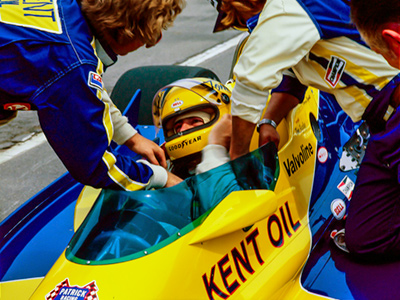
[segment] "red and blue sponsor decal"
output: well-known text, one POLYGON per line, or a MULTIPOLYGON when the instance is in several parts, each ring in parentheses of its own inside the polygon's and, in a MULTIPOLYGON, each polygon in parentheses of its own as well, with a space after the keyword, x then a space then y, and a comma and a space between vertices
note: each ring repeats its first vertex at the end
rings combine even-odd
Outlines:
POLYGON ((331 56, 331 59, 328 65, 328 67, 325 75, 325 79, 329 84, 331 86, 334 88, 338 83, 339 82, 344 71, 346 65, 346 61, 336 56, 331 56))
POLYGON ((98 288, 95 281, 89 283, 82 287, 76 286, 70 286, 68 277, 53 289, 50 293, 46 295, 45 299, 48 300, 98 300, 97 292, 98 288))
POLYGON ((91 71, 90 73, 89 71, 88 84, 89 86, 100 90, 103 90, 103 81, 101 75, 100 75, 97 73, 91 71))

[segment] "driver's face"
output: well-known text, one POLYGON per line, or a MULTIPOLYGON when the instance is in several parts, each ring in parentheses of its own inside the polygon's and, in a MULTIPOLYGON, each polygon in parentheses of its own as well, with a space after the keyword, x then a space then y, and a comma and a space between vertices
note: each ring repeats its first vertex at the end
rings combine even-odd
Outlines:
POLYGON ((174 129, 175 133, 179 133, 192 128, 203 125, 204 123, 203 119, 199 117, 187 117, 189 118, 182 119, 178 121, 174 124, 174 129))

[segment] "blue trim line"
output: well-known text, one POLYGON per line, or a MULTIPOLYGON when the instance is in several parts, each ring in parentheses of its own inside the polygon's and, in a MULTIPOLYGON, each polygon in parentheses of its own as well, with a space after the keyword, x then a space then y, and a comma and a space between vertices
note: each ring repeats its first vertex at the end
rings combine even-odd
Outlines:
POLYGON ((302 1, 298 0, 297 1, 302 8, 306 11, 310 18, 313 22, 318 31, 321 38, 323 38, 323 33, 321 28, 317 20, 316 19, 305 4, 302 1))
MULTIPOLYGON (((373 85, 369 84, 363 84, 354 79, 354 78, 344 71, 340 79, 341 82, 348 86, 356 86, 360 89, 364 90, 369 96, 374 97, 380 92, 380 91, 376 89, 373 85)), ((316 62, 322 66, 325 70, 328 68, 329 62, 328 60, 322 57, 320 57, 312 53, 309 54, 309 59, 310 59, 316 62)))

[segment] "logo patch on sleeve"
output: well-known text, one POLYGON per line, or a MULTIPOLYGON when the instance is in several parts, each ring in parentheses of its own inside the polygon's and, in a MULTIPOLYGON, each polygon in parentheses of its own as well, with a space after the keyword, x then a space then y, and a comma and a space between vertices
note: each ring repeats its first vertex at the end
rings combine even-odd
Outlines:
POLYGON ((324 78, 328 83, 328 84, 334 88, 340 80, 343 73, 346 65, 346 61, 340 58, 335 56, 331 56, 331 60, 330 61, 324 78))
POLYGON ((91 71, 90 73, 89 71, 88 84, 89 86, 100 90, 103 90, 103 81, 101 75, 100 75, 96 73, 91 71))

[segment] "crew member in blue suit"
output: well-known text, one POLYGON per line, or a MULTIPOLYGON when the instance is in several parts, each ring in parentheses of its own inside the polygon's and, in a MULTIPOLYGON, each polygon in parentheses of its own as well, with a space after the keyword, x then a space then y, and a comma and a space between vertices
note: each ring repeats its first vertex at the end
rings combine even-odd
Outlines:
POLYGON ((0 2, 0 116, 2 123, 13 118, 17 109, 37 110, 41 126, 48 141, 70 173, 77 181, 99 188, 133 190, 174 185, 181 180, 164 170, 166 164, 164 152, 159 146, 138 134, 113 104, 106 91, 101 76, 106 67, 114 63, 119 55, 124 55, 143 46, 152 47, 161 39, 163 29, 171 25, 183 8, 184 0, 105 0, 101 1, 87 0, 57 0, 45 2, 37 2, 17 0, 0 2), (130 158, 116 154, 109 146, 112 140, 119 144, 125 144, 132 150, 148 160, 136 162, 130 158))
MULTIPOLYGON (((252 1, 220 0, 212 2, 220 13, 216 27, 221 29, 244 25, 249 16, 260 15, 251 19, 252 31, 234 70, 236 81, 232 94, 233 133, 230 153, 233 159, 248 152, 249 144, 254 128, 258 124, 261 144, 270 141, 279 142, 279 136, 275 128, 286 114, 300 102, 307 87, 311 86, 332 94, 345 112, 356 122, 362 119, 366 120, 373 135, 383 131, 388 120, 392 118, 399 103, 399 87, 400 77, 397 70, 389 65, 384 58, 370 49, 361 38, 359 33, 350 20, 350 8, 347 1, 339 0, 268 0, 252 1), (262 118, 262 112, 266 104, 269 91, 273 92, 265 113, 262 118)), ((400 234, 387 231, 383 237, 379 225, 371 232, 364 232, 362 237, 366 242, 359 245, 352 244, 348 238, 348 247, 351 252, 362 256, 375 255, 391 256, 400 254, 400 243, 394 248, 390 249, 381 243, 385 240, 394 238, 400 234)), ((399 200, 400 195, 396 173, 391 173, 393 194, 380 193, 379 183, 388 179, 386 175, 381 178, 379 174, 368 182, 368 193, 362 195, 354 193, 351 203, 364 200, 357 197, 376 199, 388 197, 399 200)), ((388 145, 380 143, 372 138, 367 149, 366 158, 371 150, 380 147, 389 156, 394 153, 393 143, 398 143, 400 138, 388 145)), ((370 176, 362 166, 358 177, 370 176)), ((387 168, 393 167, 388 163, 387 168)))

